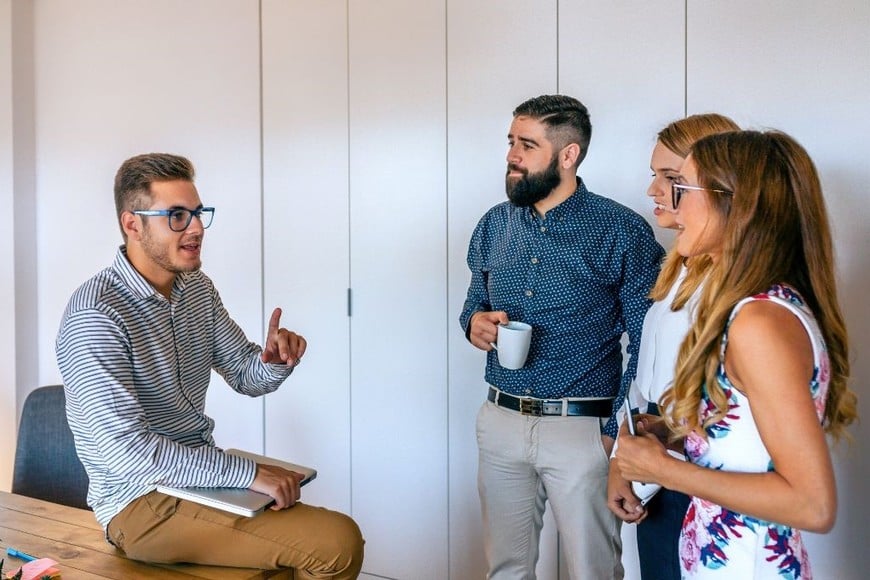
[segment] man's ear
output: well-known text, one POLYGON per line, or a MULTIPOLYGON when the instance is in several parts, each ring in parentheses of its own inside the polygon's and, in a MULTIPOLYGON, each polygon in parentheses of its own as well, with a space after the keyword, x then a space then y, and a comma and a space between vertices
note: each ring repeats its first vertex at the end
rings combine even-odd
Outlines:
POLYGON ((123 211, 120 217, 120 221, 121 227, 125 235, 129 239, 134 239, 138 240, 140 238, 142 223, 135 214, 129 211, 123 211))
POLYGON ((564 169, 570 169, 576 166, 578 160, 581 152, 579 144, 575 143, 570 143, 562 149, 559 155, 559 160, 560 166, 564 169))

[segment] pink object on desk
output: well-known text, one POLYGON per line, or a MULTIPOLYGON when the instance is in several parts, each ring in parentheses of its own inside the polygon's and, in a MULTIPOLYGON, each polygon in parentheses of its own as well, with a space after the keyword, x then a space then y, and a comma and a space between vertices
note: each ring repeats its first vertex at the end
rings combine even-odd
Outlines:
MULTIPOLYGON (((57 562, 49 558, 40 558, 24 564, 20 569, 22 573, 21 580, 38 580, 47 575, 53 579, 61 579, 61 573, 57 567, 57 562)), ((8 573, 6 578, 12 578, 18 573, 18 569, 8 573)))

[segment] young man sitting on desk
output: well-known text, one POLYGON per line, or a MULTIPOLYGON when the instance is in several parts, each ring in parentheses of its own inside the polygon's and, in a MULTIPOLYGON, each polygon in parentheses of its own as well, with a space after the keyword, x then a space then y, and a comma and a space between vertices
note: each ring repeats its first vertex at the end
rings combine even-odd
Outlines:
POLYGON ((264 348, 248 341, 239 326, 229 317, 211 280, 200 269, 204 231, 211 224, 215 208, 204 207, 195 186, 193 165, 185 158, 168 154, 145 154, 126 160, 116 174, 114 192, 117 213, 124 241, 113 264, 83 284, 70 299, 57 334, 56 353, 65 386, 67 414, 79 456, 90 478, 88 501, 111 542, 133 559, 165 563, 183 562, 269 569, 292 566, 299 578, 355 579, 360 574, 364 541, 354 520, 340 513, 300 503, 300 474, 227 454, 217 447, 212 436, 214 421, 203 412, 212 368, 237 392, 256 397, 276 390, 299 362, 306 349, 305 338, 279 326, 280 308, 273 311, 264 348), (248 519, 156 492, 157 485, 249 488, 275 498, 273 508, 248 519))

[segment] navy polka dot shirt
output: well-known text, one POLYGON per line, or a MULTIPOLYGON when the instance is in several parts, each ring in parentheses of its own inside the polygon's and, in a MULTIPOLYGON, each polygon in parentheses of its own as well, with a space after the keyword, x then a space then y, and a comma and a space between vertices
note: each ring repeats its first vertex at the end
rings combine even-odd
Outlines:
MULTIPOLYGON (((541 219, 533 208, 519 208, 506 201, 490 209, 480 221, 471 238, 467 260, 472 276, 460 323, 466 332, 472 315, 479 311, 505 311, 510 319, 530 323, 534 329, 526 366, 515 371, 499 366, 495 350, 487 354, 485 381, 510 394, 548 399, 568 397, 615 397, 614 410, 618 409, 634 375, 643 319, 651 303, 648 294, 657 277, 664 253, 647 222, 635 212, 607 198, 589 192, 581 180, 575 193, 541 219), (628 333, 629 364, 623 374, 621 340, 623 333, 628 333)), ((615 437, 618 426, 613 413, 602 433, 615 437)))

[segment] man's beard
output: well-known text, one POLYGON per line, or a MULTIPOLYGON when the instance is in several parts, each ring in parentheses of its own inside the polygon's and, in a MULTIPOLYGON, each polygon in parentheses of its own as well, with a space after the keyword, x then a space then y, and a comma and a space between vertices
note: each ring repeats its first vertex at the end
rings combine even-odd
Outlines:
POLYGON ((554 155, 548 167, 541 172, 531 174, 513 165, 509 165, 507 171, 508 175, 512 169, 522 171, 524 175, 512 184, 510 177, 506 175, 506 191, 509 201, 517 207, 529 207, 546 198, 561 182, 561 177, 558 170, 558 158, 554 155))
POLYGON ((191 266, 181 266, 173 262, 169 254, 169 249, 167 244, 162 244, 155 240, 147 226, 143 228, 141 243, 144 252, 152 261, 165 270, 174 274, 179 274, 196 271, 201 268, 201 261, 191 266))

